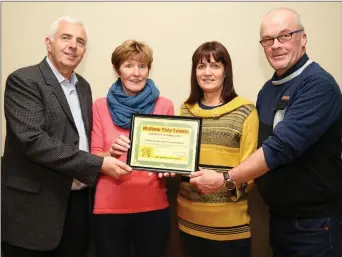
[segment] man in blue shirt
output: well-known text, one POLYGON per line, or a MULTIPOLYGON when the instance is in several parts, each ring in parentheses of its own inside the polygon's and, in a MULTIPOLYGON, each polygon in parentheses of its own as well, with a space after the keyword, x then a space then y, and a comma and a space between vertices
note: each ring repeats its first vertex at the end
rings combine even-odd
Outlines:
POLYGON ((267 81, 258 95, 257 106, 260 121, 259 132, 259 149, 241 164, 227 172, 224 176, 211 171, 201 171, 193 174, 192 183, 199 183, 204 193, 214 192, 223 185, 229 190, 233 190, 243 183, 251 179, 256 179, 256 183, 263 199, 270 207, 270 241, 275 257, 307 256, 314 257, 322 256, 329 257, 342 257, 342 225, 342 162, 341 158, 342 120, 342 101, 340 89, 332 76, 306 55, 307 36, 298 14, 293 10, 281 8, 269 12, 262 21, 260 33, 260 41, 268 61, 275 71, 271 80, 267 81))

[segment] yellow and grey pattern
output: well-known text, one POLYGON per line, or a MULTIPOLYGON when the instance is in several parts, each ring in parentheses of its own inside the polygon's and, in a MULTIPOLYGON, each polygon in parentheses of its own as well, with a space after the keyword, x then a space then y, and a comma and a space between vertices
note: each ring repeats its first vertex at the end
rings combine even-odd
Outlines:
MULTIPOLYGON (((181 107, 181 116, 194 116, 203 118, 200 157, 200 164, 229 167, 233 167, 239 164, 244 156, 251 153, 256 150, 257 141, 258 121, 255 107, 252 103, 240 97, 237 97, 230 102, 224 105, 209 110, 200 108, 198 104, 192 105, 183 104, 181 107), (246 140, 247 132, 249 138, 246 140)), ((197 187, 187 182, 181 182, 178 198, 178 210, 179 228, 186 233, 204 238, 215 240, 230 240, 246 238, 250 237, 249 216, 247 212, 247 196, 243 193, 249 190, 253 184, 248 182, 247 187, 239 188, 235 197, 229 197, 225 189, 222 189, 218 192, 206 195, 200 192, 197 187)), ((218 169, 217 172, 223 172, 223 170, 218 169)))

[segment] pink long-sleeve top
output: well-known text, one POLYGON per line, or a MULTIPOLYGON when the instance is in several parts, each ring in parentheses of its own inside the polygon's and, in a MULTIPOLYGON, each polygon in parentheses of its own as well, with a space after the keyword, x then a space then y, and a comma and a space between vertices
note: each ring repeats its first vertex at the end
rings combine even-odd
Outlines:
MULTIPOLYGON (((97 183, 95 197, 94 214, 116 214, 144 212, 163 209, 168 206, 165 183, 163 179, 159 179, 156 175, 148 176, 148 171, 141 171, 133 170, 131 174, 122 176, 118 179, 103 175, 101 175, 97 183)), ((108 152, 112 144, 120 134, 129 137, 129 130, 123 129, 114 125, 108 107, 106 98, 99 98, 93 105, 93 126, 91 142, 91 153, 95 154, 103 152, 108 152)), ((174 115, 174 104, 168 99, 160 96, 157 100, 153 114, 166 115, 174 115)), ((119 158, 121 161, 126 162, 127 155, 125 154, 119 158)))

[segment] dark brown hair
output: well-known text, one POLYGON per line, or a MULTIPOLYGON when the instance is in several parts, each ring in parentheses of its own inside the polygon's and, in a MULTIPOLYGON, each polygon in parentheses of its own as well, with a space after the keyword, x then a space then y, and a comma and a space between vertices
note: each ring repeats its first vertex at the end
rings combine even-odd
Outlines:
POLYGON ((191 83, 191 89, 190 94, 188 98, 184 103, 190 104, 194 104, 198 102, 203 98, 204 94, 198 83, 196 75, 196 68, 198 64, 204 61, 210 62, 210 56, 212 55, 215 61, 223 63, 225 76, 223 84, 223 87, 220 98, 224 103, 228 102, 237 96, 234 87, 233 83, 232 64, 230 56, 226 48, 220 43, 215 41, 204 43, 196 49, 192 57, 191 83))

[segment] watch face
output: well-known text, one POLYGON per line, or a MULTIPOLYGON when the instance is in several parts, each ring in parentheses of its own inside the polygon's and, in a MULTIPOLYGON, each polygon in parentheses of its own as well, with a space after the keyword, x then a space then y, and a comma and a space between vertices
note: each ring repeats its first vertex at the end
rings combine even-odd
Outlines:
POLYGON ((224 185, 227 190, 231 191, 236 189, 236 183, 234 181, 230 180, 229 180, 224 184, 226 185, 224 185))

